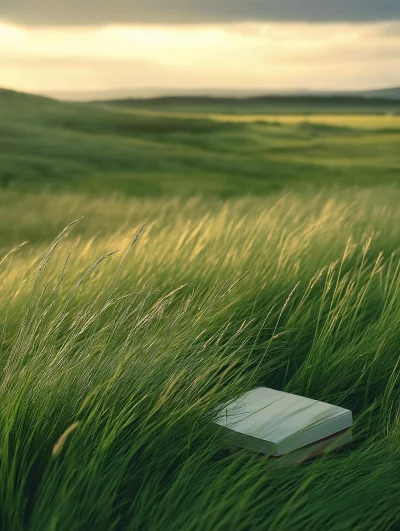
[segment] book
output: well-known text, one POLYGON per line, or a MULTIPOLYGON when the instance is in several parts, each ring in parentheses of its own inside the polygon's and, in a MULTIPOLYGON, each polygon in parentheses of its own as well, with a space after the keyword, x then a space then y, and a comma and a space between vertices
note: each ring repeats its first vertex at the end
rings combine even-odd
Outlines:
POLYGON ((271 457, 281 465, 285 466, 298 463, 308 462, 319 456, 326 455, 333 451, 343 447, 347 445, 353 441, 352 429, 350 428, 339 433, 310 445, 298 449, 278 457, 271 457))
POLYGON ((341 445, 341 439, 345 445, 352 439, 352 433, 350 429, 353 423, 352 412, 346 409, 320 401, 267 388, 261 387, 249 392, 224 406, 223 410, 215 422, 228 437, 234 447, 248 449, 258 453, 278 457, 303 449, 304 458, 310 455, 327 451, 330 447, 341 445))

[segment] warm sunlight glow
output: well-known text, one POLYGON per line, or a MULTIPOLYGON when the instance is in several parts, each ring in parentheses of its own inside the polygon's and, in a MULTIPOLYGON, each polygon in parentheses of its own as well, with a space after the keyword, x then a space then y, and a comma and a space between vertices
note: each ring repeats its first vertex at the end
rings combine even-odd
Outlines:
POLYGON ((8 41, 11 42, 21 37, 23 31, 17 27, 3 24, 0 23, 0 44, 2 45, 8 41))
POLYGON ((333 88, 365 88, 396 83, 400 69, 400 32, 393 31, 393 24, 319 24, 283 23, 241 23, 232 24, 185 26, 116 26, 85 28, 46 28, 34 27, 22 29, 7 25, 0 25, 0 85, 25 90, 43 91, 62 90, 85 90, 130 87, 266 88, 333 88))

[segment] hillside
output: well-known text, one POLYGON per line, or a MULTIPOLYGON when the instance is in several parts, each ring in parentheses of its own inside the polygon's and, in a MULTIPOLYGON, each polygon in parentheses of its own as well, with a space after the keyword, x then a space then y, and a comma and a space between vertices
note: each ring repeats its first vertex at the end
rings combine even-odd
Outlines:
POLYGON ((374 98, 382 98, 392 100, 400 100, 400 87, 392 87, 394 88, 380 89, 376 90, 364 91, 361 94, 367 97, 374 98))
POLYGON ((128 110, 121 106, 69 103, 8 91, 0 91, 0 185, 11 189, 24 190, 70 190, 102 194, 113 192, 139 196, 186 196, 196 194, 224 197, 246 194, 267 194, 284 188, 361 185, 375 184, 378 173, 380 183, 397 183, 399 163, 398 149, 400 123, 394 118, 384 119, 374 118, 370 130, 357 128, 357 119, 345 117, 343 123, 336 126, 329 125, 330 117, 322 118, 322 123, 310 123, 304 119, 286 123, 284 118, 264 116, 244 121, 221 117, 217 120, 211 115, 166 115, 146 112, 142 109, 128 110))
POLYGON ((192 112, 246 114, 281 114, 285 115, 296 114, 308 115, 321 114, 375 114, 400 113, 400 100, 393 100, 382 97, 376 97, 372 98, 365 95, 318 95, 308 94, 306 95, 274 95, 243 97, 228 97, 200 95, 186 96, 168 96, 149 98, 137 98, 97 101, 101 103, 120 107, 151 110, 155 109, 176 112, 192 112))
POLYGON ((341 96, 342 97, 365 97, 377 99, 395 99, 400 100, 400 87, 360 91, 330 91, 320 92, 312 90, 302 89, 283 90, 260 89, 218 89, 212 88, 192 89, 152 87, 128 88, 79 91, 49 91, 47 95, 56 99, 68 101, 82 101, 80 102, 139 99, 150 99, 164 97, 195 98, 200 95, 210 98, 230 98, 230 99, 278 96, 282 97, 300 97, 304 96, 321 97, 341 96))

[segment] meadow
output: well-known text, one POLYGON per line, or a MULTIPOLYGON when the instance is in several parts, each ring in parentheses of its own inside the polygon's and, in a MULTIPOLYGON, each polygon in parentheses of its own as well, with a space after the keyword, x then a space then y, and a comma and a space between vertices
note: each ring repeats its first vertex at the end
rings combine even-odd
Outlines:
POLYGON ((87 105, 61 103, 3 92, 1 98, 0 278, 1 336, 0 367, 0 528, 7 530, 287 530, 396 530, 399 524, 400 454, 399 352, 400 332, 399 172, 398 129, 345 125, 298 123, 231 123, 190 117, 154 116, 87 105), (356 440, 348 447, 304 465, 281 468, 277 462, 243 452, 232 454, 210 424, 222 403, 260 384, 326 401, 354 410, 356 440))
MULTIPOLYGON (((313 116, 318 116, 330 114, 346 116, 350 115, 369 116, 395 114, 400 112, 400 105, 398 96, 390 98, 375 95, 375 97, 356 95, 330 95, 321 96, 305 94, 301 95, 275 95, 243 97, 181 96, 167 96, 142 99, 137 98, 112 100, 103 102, 108 105, 116 108, 142 110, 193 113, 198 113, 203 115, 218 114, 233 114, 239 116, 249 114, 256 116, 263 115, 269 115, 290 116, 294 115, 313 116)), ((97 105, 102 102, 93 102, 97 105)))
POLYGON ((337 186, 341 189, 356 186, 390 185, 398 181, 400 125, 397 115, 339 116, 343 121, 332 125, 332 107, 325 108, 326 123, 314 122, 322 117, 276 115, 276 110, 270 118, 244 112, 245 121, 234 121, 231 114, 217 120, 213 114, 185 113, 170 113, 156 109, 152 111, 120 107, 59 102, 2 90, 0 95, 0 185, 5 189, 28 191, 78 192, 94 195, 115 193, 138 197, 189 197, 200 194, 204 197, 224 198, 260 195, 289 190, 337 186))

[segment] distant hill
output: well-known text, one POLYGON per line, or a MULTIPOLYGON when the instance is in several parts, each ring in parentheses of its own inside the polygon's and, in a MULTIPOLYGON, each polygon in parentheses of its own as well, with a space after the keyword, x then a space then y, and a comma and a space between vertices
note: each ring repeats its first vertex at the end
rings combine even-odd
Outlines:
POLYGON ((378 90, 364 91, 360 93, 361 95, 372 98, 378 98, 382 99, 383 98, 393 100, 400 100, 400 87, 395 87, 393 88, 382 89, 378 90))
POLYGON ((8 90, 0 90, 0 194, 4 188, 21 192, 48 190, 56 192, 71 191, 97 195, 113 193, 146 197, 189 197, 195 195, 224 198, 233 196, 270 194, 280 190, 315 187, 319 189, 329 184, 341 186, 368 186, 385 183, 399 183, 398 150, 400 127, 398 118, 371 118, 376 124, 374 131, 357 127, 357 118, 346 117, 335 125, 328 119, 313 123, 305 114, 328 114, 381 113, 396 109, 400 112, 400 102, 377 103, 365 97, 341 97, 285 96, 243 99, 225 98, 159 98, 157 108, 149 99, 128 109, 129 102, 98 104, 64 102, 8 90), (236 113, 239 119, 213 120, 209 114, 236 113), (299 121, 291 121, 291 114, 303 113, 299 121), (164 113, 164 109, 180 111, 164 113), (280 112, 282 117, 271 116, 280 112))
POLYGON ((13 105, 19 103, 25 102, 29 104, 35 103, 36 104, 40 103, 45 105, 51 103, 55 103, 55 100, 51 98, 46 96, 17 91, 10 89, 0 88, 0 104, 5 105, 13 105))
POLYGON ((220 97, 241 98, 270 95, 289 95, 308 94, 311 92, 305 89, 283 90, 247 89, 216 89, 210 88, 200 89, 192 88, 184 89, 143 87, 145 88, 126 88, 95 91, 49 91, 44 96, 66 101, 77 101, 84 102, 121 99, 149 99, 161 97, 196 97, 200 95, 208 97, 220 97))
POLYGON ((173 95, 159 96, 147 98, 135 98, 104 100, 96 100, 92 103, 112 103, 147 102, 164 104, 170 102, 190 102, 196 104, 206 104, 212 102, 224 104, 229 103, 241 103, 256 104, 260 103, 281 104, 285 104, 289 105, 301 103, 308 104, 319 104, 334 105, 338 104, 363 105, 368 104, 372 98, 374 104, 392 105, 392 99, 400 104, 400 97, 398 100, 393 97, 388 101, 389 98, 377 96, 373 98, 368 94, 361 93, 357 94, 311 94, 281 95, 234 96, 200 95, 173 95))
POLYGON ((167 96, 144 99, 138 98, 96 101, 91 103, 123 108, 127 108, 150 111, 159 111, 172 113, 239 114, 266 115, 300 115, 337 114, 349 115, 354 114, 400 114, 400 101, 386 98, 374 98, 363 95, 327 95, 300 94, 296 95, 269 95, 246 97, 224 97, 200 95, 196 96, 167 96))
POLYGON ((17 106, 20 113, 25 109, 30 112, 34 107, 38 110, 45 107, 53 107, 57 105, 68 105, 88 103, 92 105, 105 105, 114 107, 187 113, 272 114, 301 114, 305 115, 322 114, 400 114, 400 99, 395 99, 396 93, 399 89, 394 88, 367 92, 334 94, 315 94, 306 92, 281 94, 257 94, 227 95, 223 93, 214 95, 192 93, 177 95, 108 99, 108 98, 83 102, 61 101, 53 98, 5 89, 0 89, 0 101, 3 106, 17 106))
MULTIPOLYGON (((148 88, 126 88, 97 91, 59 91, 53 92, 51 91, 45 95, 53 98, 62 100, 88 102, 95 100, 136 99, 148 99, 162 97, 191 97, 200 95, 211 97, 249 97, 262 95, 268 93, 268 91, 253 89, 245 90, 225 89, 184 89, 162 88, 148 88)), ((292 95, 298 91, 290 91, 292 95)))
POLYGON ((145 88, 126 88, 95 91, 55 91, 46 93, 45 96, 61 100, 86 102, 93 101, 119 100, 138 99, 151 99, 168 97, 183 98, 192 97, 233 98, 276 97, 292 97, 303 96, 326 97, 340 96, 343 97, 364 97, 378 99, 400 100, 400 87, 361 91, 315 91, 299 88, 290 90, 268 89, 215 89, 211 88, 201 89, 190 88, 184 89, 144 87, 145 88))

